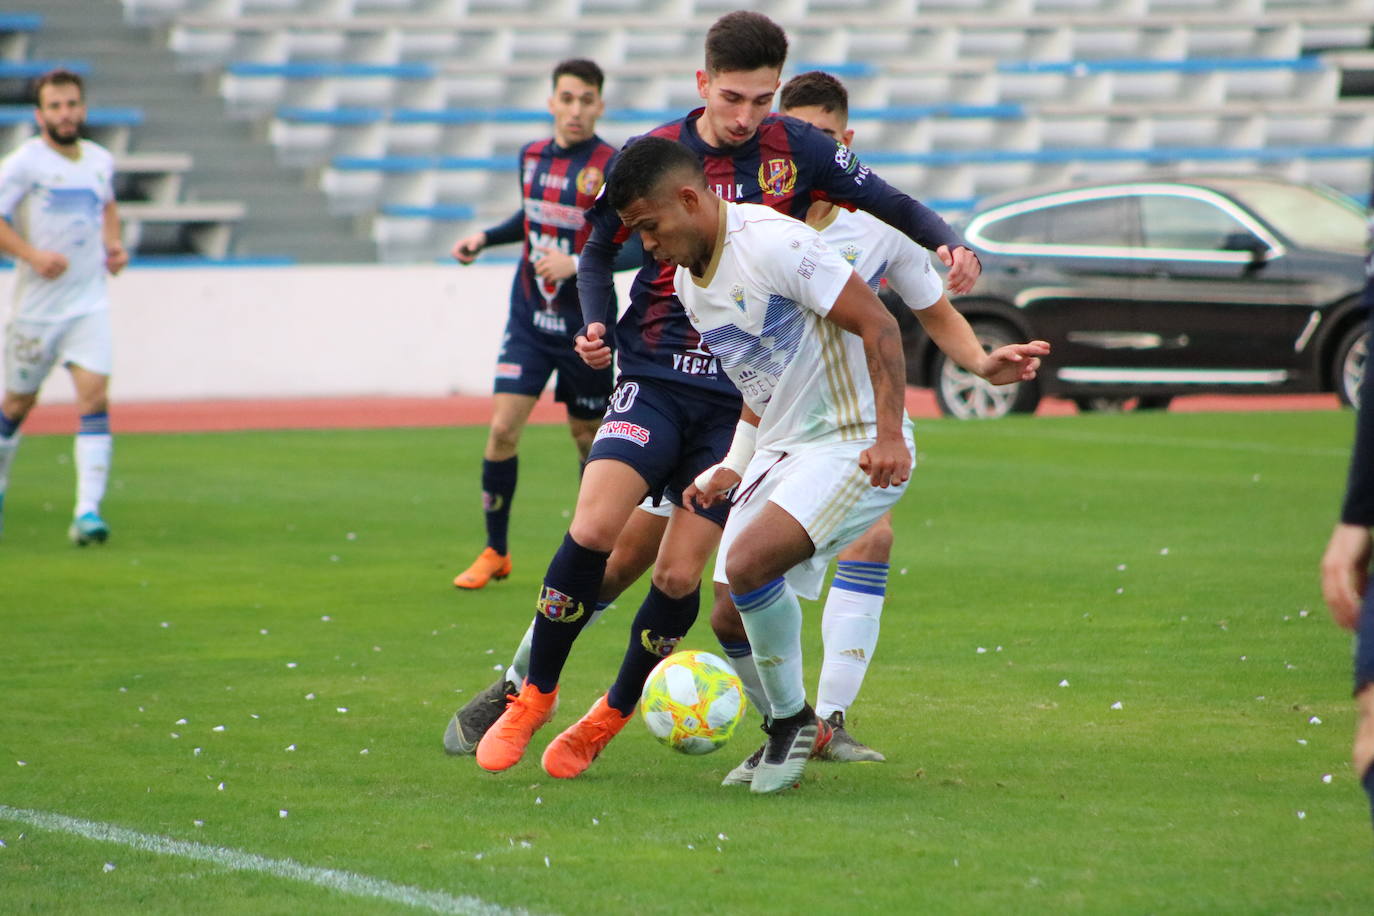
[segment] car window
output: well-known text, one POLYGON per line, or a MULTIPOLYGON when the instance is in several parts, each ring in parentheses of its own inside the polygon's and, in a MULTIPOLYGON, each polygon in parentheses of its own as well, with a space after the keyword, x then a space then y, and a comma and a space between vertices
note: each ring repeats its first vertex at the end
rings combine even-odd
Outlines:
POLYGON ((1023 244, 1128 247, 1134 245, 1134 229, 1136 221, 1131 199, 1127 197, 1110 197, 1051 205, 1020 213, 990 222, 980 229, 981 235, 989 241, 1012 245, 1023 244))
POLYGON ((1133 247, 1136 243, 1134 237, 1135 218, 1131 197, 1117 196, 1065 204, 1053 209, 1054 217, 1050 240, 1053 244, 1098 247, 1133 247))
POLYGON ((1010 244, 1043 244, 1049 240, 1052 208, 1042 208, 1018 214, 990 222, 982 228, 981 233, 988 241, 1010 244))
POLYGON ((1162 194, 1147 194, 1140 197, 1142 225, 1146 247, 1154 249, 1176 249, 1200 251, 1244 250, 1241 239, 1260 241, 1248 229, 1232 216, 1212 203, 1185 196, 1162 194))

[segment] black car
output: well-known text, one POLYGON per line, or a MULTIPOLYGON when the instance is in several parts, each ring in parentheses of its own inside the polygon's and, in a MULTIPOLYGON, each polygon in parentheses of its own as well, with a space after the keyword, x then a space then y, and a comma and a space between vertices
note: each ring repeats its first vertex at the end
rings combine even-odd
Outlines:
POLYGON ((1368 350, 1364 289, 1365 214, 1352 200, 1326 187, 1257 176, 1133 181, 1064 187, 987 201, 967 222, 963 234, 982 262, 983 273, 973 293, 953 299, 987 347, 1038 337, 1054 346, 1036 382, 997 388, 958 368, 937 350, 905 308, 894 309, 904 324, 909 383, 934 389, 943 412, 963 419, 1033 411, 1043 394, 1071 398, 1083 409, 1162 408, 1177 394, 1335 391, 1345 403, 1355 404, 1368 350))

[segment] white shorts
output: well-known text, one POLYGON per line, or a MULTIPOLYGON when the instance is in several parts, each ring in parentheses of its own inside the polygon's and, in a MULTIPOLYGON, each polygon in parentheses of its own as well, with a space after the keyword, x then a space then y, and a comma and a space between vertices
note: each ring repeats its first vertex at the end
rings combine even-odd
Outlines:
MULTIPOLYGON (((748 466, 729 515, 718 551, 713 581, 727 585, 726 558, 736 537, 758 516, 766 503, 772 502, 800 523, 815 546, 813 555, 787 572, 784 579, 801 598, 818 598, 830 561, 884 515, 904 493, 909 482, 885 488, 874 487, 857 463, 861 453, 875 443, 872 439, 818 445, 779 458, 777 452, 758 452, 748 466)), ((907 445, 915 462, 914 444, 908 438, 907 445)))
POLYGON ((646 497, 637 508, 651 515, 662 518, 667 518, 671 516, 674 506, 666 497, 662 498, 659 505, 654 505, 652 497, 646 497))
POLYGON ((35 394, 54 366, 73 364, 89 371, 108 376, 112 370, 112 338, 110 314, 104 309, 62 321, 54 322, 11 321, 6 330, 5 349, 5 388, 17 394, 35 394))

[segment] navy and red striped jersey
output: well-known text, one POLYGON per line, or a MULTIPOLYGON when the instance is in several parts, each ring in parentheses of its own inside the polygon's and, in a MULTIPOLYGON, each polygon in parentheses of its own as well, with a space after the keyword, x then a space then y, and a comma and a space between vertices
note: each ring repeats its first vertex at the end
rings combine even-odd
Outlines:
MULTIPOLYGON (((850 149, 803 121, 773 114, 764 119, 754 137, 738 148, 720 149, 707 145, 695 128, 704 109, 697 109, 681 119, 660 126, 648 134, 680 141, 698 154, 704 164, 709 188, 728 201, 764 204, 801 220, 814 199, 827 199, 851 209, 867 210, 930 249, 963 245, 957 234, 936 213, 886 183, 860 162, 850 149)), ((648 376, 683 382, 737 398, 738 394, 685 315, 673 289, 674 267, 647 256, 632 286, 629 305, 615 325, 614 338, 621 376, 648 376)), ((588 214, 592 229, 579 266, 578 283, 585 321, 611 325, 615 307, 610 266, 617 250, 630 234, 603 196, 588 214)))
POLYGON ((511 318, 528 321, 535 330, 569 337, 583 323, 575 283, 566 280, 549 284, 539 278, 532 267, 544 248, 554 248, 571 255, 580 253, 591 230, 584 216, 600 192, 616 149, 596 136, 564 149, 552 138, 526 143, 518 157, 523 201, 521 210, 503 223, 486 231, 488 245, 524 241, 522 257, 514 278, 511 296, 511 318))

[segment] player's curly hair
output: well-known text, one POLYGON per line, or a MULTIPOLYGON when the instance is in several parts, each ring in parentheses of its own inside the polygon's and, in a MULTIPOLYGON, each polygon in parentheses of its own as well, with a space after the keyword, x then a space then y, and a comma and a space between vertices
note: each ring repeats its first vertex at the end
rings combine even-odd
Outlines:
POLYGON ((71 70, 63 68, 56 68, 40 75, 33 80, 31 88, 33 102, 36 108, 41 104, 41 91, 48 86, 75 85, 83 100, 85 95, 84 83, 80 75, 71 70))
POLYGON ((695 180, 701 187, 705 187, 705 174, 701 162, 693 152, 681 143, 661 137, 645 136, 633 142, 618 154, 607 180, 607 201, 614 210, 621 211, 637 200, 651 197, 660 183, 669 176, 681 172, 684 179, 695 180))
POLYGON ((769 67, 781 70, 786 60, 789 42, 783 29, 762 13, 744 10, 738 10, 722 16, 713 23, 707 33, 705 43, 705 69, 711 73, 748 71, 769 67))
POLYGON ((594 86, 600 93, 603 89, 604 81, 604 74, 601 68, 593 61, 585 58, 571 58, 559 62, 554 68, 551 75, 551 84, 556 87, 559 78, 564 75, 570 75, 589 85, 594 86))
POLYGON ((816 106, 828 113, 837 113, 847 118, 849 106, 847 90, 837 77, 823 71, 813 70, 793 77, 782 88, 779 101, 780 109, 785 111, 791 109, 816 106))

